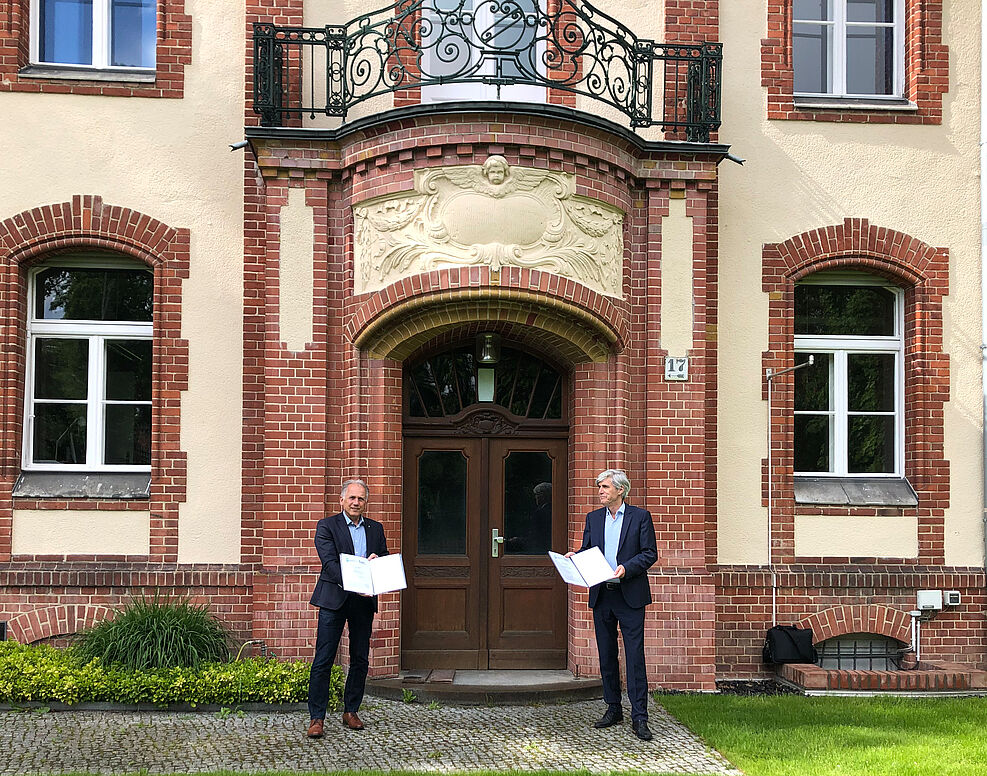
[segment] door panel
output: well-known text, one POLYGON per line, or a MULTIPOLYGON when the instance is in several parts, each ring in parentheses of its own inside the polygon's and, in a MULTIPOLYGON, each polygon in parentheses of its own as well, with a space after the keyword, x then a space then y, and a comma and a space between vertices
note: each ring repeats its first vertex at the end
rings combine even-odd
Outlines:
POLYGON ((445 439, 427 440, 408 439, 405 448, 405 498, 404 555, 408 585, 402 608, 403 663, 406 668, 428 668, 479 667, 480 651, 485 648, 480 613, 480 568, 470 560, 477 550, 477 528, 473 526, 480 513, 480 440, 445 439))
POLYGON ((488 613, 489 667, 494 668, 556 668, 565 666, 567 624, 565 586, 547 555, 548 549, 565 547, 566 541, 566 444, 565 440, 523 440, 491 439, 489 443, 490 477, 489 526, 505 536, 504 553, 490 561, 488 577, 489 604, 488 613))

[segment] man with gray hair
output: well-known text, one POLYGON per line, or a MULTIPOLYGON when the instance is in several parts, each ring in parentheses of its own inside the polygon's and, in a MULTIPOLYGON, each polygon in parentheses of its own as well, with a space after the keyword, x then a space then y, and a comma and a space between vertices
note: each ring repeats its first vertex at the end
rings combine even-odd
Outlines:
POLYGON ((589 589, 589 603, 592 608, 607 712, 594 724, 595 728, 606 728, 623 721, 617 639, 618 625, 623 639, 626 663, 627 689, 631 707, 632 731, 642 740, 649 741, 653 737, 648 725, 648 689, 644 648, 645 608, 652 600, 647 571, 657 560, 656 536, 651 512, 625 503, 631 487, 626 474, 622 470, 608 469, 598 475, 596 482, 602 507, 587 514, 580 552, 596 545, 614 570, 614 577, 589 589))
POLYGON ((377 609, 377 597, 348 592, 343 587, 339 557, 341 553, 373 559, 388 554, 383 528, 380 523, 364 516, 370 490, 363 480, 351 479, 343 483, 340 503, 343 511, 318 521, 314 542, 323 567, 309 603, 319 608, 316 649, 310 675, 308 708, 310 719, 307 734, 309 738, 321 738, 324 734, 324 720, 327 709, 330 677, 344 625, 349 625, 349 669, 344 690, 342 724, 350 730, 364 730, 364 725, 357 713, 362 702, 369 665, 369 650, 373 619, 377 609))

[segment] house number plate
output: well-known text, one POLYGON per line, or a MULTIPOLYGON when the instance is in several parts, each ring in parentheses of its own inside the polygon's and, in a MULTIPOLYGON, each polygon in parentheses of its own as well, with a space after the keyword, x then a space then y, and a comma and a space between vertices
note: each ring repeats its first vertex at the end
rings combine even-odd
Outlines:
POLYGON ((688 381, 688 373, 689 359, 686 357, 666 357, 665 364, 665 377, 666 381, 688 381))

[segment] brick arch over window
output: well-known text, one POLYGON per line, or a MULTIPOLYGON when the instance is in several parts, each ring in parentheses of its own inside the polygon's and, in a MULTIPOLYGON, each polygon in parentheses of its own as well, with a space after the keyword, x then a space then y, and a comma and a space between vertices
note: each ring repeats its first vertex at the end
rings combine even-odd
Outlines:
POLYGON ((882 635, 906 643, 910 642, 911 619, 908 613, 885 606, 873 604, 869 605, 849 605, 832 607, 805 618, 799 623, 803 627, 811 627, 815 644, 841 635, 858 633, 882 635))
POLYGON ((568 363, 601 362, 623 347, 627 320, 622 305, 571 280, 546 273, 505 267, 495 284, 487 267, 444 270, 405 279, 369 296, 347 322, 347 332, 353 342, 376 358, 404 359, 426 342, 448 330, 477 322, 488 321, 532 327, 540 331, 547 343, 568 363))
MULTIPOLYGON (((905 289, 905 477, 919 495, 919 505, 906 512, 919 518, 919 563, 944 563, 944 513, 949 501, 949 467, 943 452, 944 405, 949 393, 949 358, 943 351, 942 299, 948 292, 948 249, 931 246, 905 233, 869 224, 867 219, 846 219, 843 223, 802 233, 780 243, 764 245, 762 256, 763 289, 769 299, 769 342, 761 366, 778 371, 794 364, 794 283, 813 273, 826 270, 857 270, 884 277, 905 289)), ((793 484, 793 400, 791 379, 776 382, 771 421, 779 431, 772 436, 772 455, 776 467, 782 466, 786 475, 775 478, 773 533, 778 550, 777 562, 795 562, 794 523, 795 514, 872 515, 889 513, 875 508, 795 506, 793 484)), ((762 466, 763 497, 767 499, 767 459, 762 466)), ((850 562, 850 558, 828 558, 827 562, 850 562)), ((904 510, 889 510, 897 515, 904 510)))
MULTIPOLYGON (((10 492, 20 471, 21 440, 23 417, 23 387, 26 348, 24 324, 27 309, 25 269, 32 264, 69 252, 98 250, 116 252, 147 264, 154 271, 153 413, 150 510, 151 514, 151 559, 164 562, 177 562, 178 505, 185 500, 186 459, 179 446, 181 392, 188 388, 188 344, 181 336, 181 282, 189 276, 189 231, 172 227, 135 210, 104 204, 99 196, 78 195, 68 202, 37 207, 0 222, 0 370, 5 401, 0 418, 0 562, 10 559, 13 499, 10 492)), ((80 500, 72 505, 81 509, 101 506, 91 500, 80 500)), ((65 503, 36 505, 51 508, 65 508, 65 503)))
POLYGON ((90 605, 61 605, 22 613, 11 619, 8 624, 8 638, 23 644, 30 644, 41 640, 58 636, 75 634, 94 625, 110 616, 114 610, 106 606, 90 605))

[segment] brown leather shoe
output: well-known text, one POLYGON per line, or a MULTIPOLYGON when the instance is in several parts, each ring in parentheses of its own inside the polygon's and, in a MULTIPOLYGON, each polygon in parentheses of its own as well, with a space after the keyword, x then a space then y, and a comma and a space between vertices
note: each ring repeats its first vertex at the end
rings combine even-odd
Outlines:
POLYGON ((364 729, 364 725, 356 712, 345 712, 342 716, 342 725, 350 729, 358 731, 364 729))
POLYGON ((322 738, 324 734, 324 721, 321 719, 312 719, 307 731, 307 737, 315 739, 322 738))

